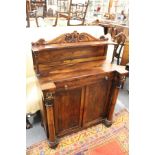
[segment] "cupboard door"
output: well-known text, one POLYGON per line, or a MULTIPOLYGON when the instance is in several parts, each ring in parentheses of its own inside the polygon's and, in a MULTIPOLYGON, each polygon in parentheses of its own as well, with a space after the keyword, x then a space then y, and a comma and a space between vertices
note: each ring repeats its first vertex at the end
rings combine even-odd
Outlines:
POLYGON ((55 124, 56 134, 59 136, 61 136, 67 133, 69 133, 81 127, 81 122, 82 114, 81 109, 83 104, 82 102, 83 90, 82 88, 79 88, 75 89, 58 92, 55 95, 54 111, 55 119, 55 124))
POLYGON ((86 85, 85 96, 84 112, 83 117, 83 126, 85 127, 98 123, 102 121, 106 114, 107 108, 107 103, 110 90, 111 84, 110 80, 101 80, 97 82, 87 86, 86 85))

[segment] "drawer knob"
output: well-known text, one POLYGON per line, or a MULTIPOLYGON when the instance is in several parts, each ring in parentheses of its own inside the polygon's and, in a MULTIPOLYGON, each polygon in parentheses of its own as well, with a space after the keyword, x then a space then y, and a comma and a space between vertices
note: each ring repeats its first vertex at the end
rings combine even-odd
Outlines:
POLYGON ((64 86, 66 90, 68 89, 68 85, 66 85, 64 86))
POLYGON ((107 80, 109 79, 108 76, 105 76, 104 79, 107 80))

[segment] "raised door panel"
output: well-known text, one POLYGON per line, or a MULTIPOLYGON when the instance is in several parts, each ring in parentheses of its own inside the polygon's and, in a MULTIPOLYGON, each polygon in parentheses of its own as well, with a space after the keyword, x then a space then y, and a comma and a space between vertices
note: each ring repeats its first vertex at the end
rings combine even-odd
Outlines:
POLYGON ((55 98, 54 108, 55 122, 56 134, 59 136, 61 136, 71 132, 81 127, 81 123, 82 111, 81 113, 82 99, 83 90, 82 88, 79 88, 75 89, 58 92, 56 93, 55 98))
POLYGON ((107 108, 108 95, 110 91, 110 88, 111 84, 110 80, 101 80, 93 84, 86 86, 85 97, 84 113, 83 116, 83 126, 86 127, 97 123, 102 121, 106 114, 107 108))

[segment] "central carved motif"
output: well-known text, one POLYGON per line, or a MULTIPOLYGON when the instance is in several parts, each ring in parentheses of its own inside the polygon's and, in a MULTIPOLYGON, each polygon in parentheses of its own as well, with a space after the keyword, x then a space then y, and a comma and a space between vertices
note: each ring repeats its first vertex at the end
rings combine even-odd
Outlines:
POLYGON ((69 33, 65 35, 65 41, 68 43, 72 43, 86 41, 90 41, 91 39, 94 40, 96 39, 94 38, 89 37, 91 36, 86 35, 86 33, 79 33, 76 31, 72 32, 74 33, 69 33))

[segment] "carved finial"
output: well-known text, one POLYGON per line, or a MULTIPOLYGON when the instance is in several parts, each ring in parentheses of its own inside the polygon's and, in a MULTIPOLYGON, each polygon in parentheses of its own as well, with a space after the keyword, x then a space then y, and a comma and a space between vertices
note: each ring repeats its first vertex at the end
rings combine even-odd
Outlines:
POLYGON ((116 75, 115 84, 117 88, 121 88, 123 83, 125 82, 126 76, 124 75, 118 75, 117 77, 116 75))
POLYGON ((99 40, 90 35, 86 33, 79 33, 76 31, 72 32, 74 33, 69 33, 65 34, 65 42, 70 43, 82 42, 91 41, 95 41, 99 40))
POLYGON ((52 106, 54 102, 54 98, 52 93, 51 92, 47 92, 45 96, 45 105, 48 106, 52 106))

